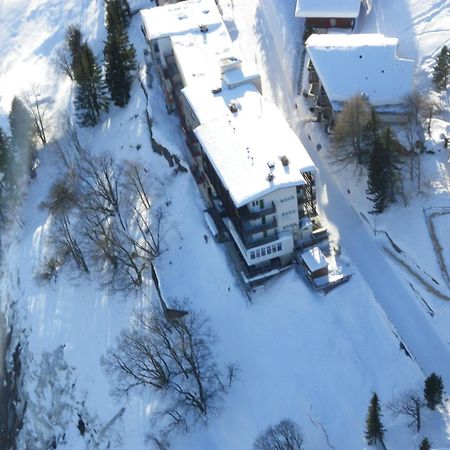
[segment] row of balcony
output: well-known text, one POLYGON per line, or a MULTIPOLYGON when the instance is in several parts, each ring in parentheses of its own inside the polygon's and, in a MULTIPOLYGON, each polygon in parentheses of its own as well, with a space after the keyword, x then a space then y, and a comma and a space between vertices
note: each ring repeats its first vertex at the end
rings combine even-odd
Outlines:
POLYGON ((248 206, 246 205, 242 207, 238 210, 240 216, 245 220, 254 220, 262 218, 262 217, 267 215, 274 214, 276 210, 274 202, 272 201, 270 205, 264 208, 263 208, 256 210, 250 210, 248 206))

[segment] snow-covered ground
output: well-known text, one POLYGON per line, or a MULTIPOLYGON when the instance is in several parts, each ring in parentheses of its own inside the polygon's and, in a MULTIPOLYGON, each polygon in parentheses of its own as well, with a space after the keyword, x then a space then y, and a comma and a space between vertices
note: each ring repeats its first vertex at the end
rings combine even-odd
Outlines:
MULTIPOLYGON (((219 338, 215 351, 220 362, 236 362, 241 370, 219 417, 212 417, 208 427, 195 429, 173 439, 173 450, 250 449, 256 436, 267 426, 287 416, 299 423, 308 449, 335 448, 345 450, 366 448, 363 431, 368 402, 373 391, 378 392, 383 404, 408 389, 422 386, 424 371, 437 370, 450 385, 448 350, 435 330, 445 336, 444 324, 449 312, 440 299, 429 299, 438 312, 433 320, 440 326, 435 327, 408 292, 407 278, 401 270, 393 268, 358 216, 360 211, 366 213, 369 205, 357 194, 357 180, 350 180, 351 198, 344 193, 347 187, 343 173, 332 174, 310 143, 309 148, 322 173, 320 201, 334 235, 343 245, 344 256, 354 274, 351 281, 325 296, 315 293, 292 269, 251 295, 250 303, 237 282, 224 247, 202 237, 209 231, 203 215, 204 206, 191 174, 174 174, 163 158, 152 152, 145 120, 146 100, 136 81, 130 105, 123 110, 114 108, 99 126, 81 132, 82 143, 96 153, 111 151, 116 158, 142 161, 151 176, 153 204, 164 206, 171 224, 164 253, 156 262, 165 297, 189 297, 195 306, 206 311, 219 338), (397 333, 416 357, 418 364, 401 349, 397 333)), ((38 207, 60 170, 51 144, 41 152, 37 178, 31 182, 21 213, 24 223, 2 264, 10 275, 2 278, 1 292, 10 292, 17 305, 17 327, 29 345, 24 367, 30 406, 28 429, 38 429, 47 434, 65 428, 68 449, 87 448, 77 429, 77 412, 88 418, 91 427, 102 429, 123 406, 127 410, 109 431, 115 447, 136 450, 148 448, 144 436, 151 431, 151 412, 157 399, 149 393, 116 400, 110 394, 110 381, 100 366, 100 358, 127 324, 132 311, 150 303, 153 290, 150 283, 142 293, 117 294, 99 285, 95 277, 79 277, 64 271, 53 284, 37 284, 33 274, 47 251, 48 217, 38 207)), ((104 34, 102 1, 16 0, 0 4, 0 104, 3 124, 13 95, 35 83, 48 98, 54 123, 58 113, 70 109, 71 85, 52 67, 52 52, 62 39, 68 23, 78 23, 100 57, 104 34)), ((263 74, 263 92, 279 105, 307 143, 304 130, 322 142, 323 137, 310 125, 303 127, 302 111, 294 108, 298 63, 300 56, 301 20, 293 18, 294 0, 284 0, 278 4, 270 0, 221 0, 231 35, 249 62, 256 64, 263 74)), ((426 201, 412 199, 408 208, 392 211, 380 218, 377 228, 387 229, 397 243, 433 275, 441 281, 421 210, 426 201)), ((168 115, 157 79, 150 93, 154 137, 171 151, 183 157, 186 151, 177 117, 168 115)), ((420 438, 407 425, 407 418, 396 419, 385 411, 386 444, 389 449, 416 449, 420 438)), ((444 414, 425 412, 422 435, 428 436, 437 448, 449 446, 444 414)), ((423 14, 422 26, 427 20, 424 10, 436 11, 439 1, 402 0, 412 9, 411 18, 423 14)), ((446 159, 443 154, 429 155, 430 183, 438 183, 435 166, 446 170, 446 159)), ((137 15, 133 20, 130 32, 142 63, 144 44, 137 15)), ((431 30, 436 48, 441 42, 446 21, 435 13, 431 30)), ((375 8, 383 11, 386 25, 391 1, 377 0, 363 27, 372 27, 375 8)), ((424 59, 429 47, 419 47, 417 55, 424 59)), ((448 193, 444 184, 439 193, 446 200, 448 193)), ((401 22, 405 35, 413 29, 401 22)))

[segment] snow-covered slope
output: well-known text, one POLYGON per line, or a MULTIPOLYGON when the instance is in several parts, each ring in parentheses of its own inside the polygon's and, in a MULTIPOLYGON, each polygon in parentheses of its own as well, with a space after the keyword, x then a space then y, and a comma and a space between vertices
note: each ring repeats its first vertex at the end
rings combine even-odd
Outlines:
MULTIPOLYGON (((251 448, 254 438, 267 426, 287 416, 297 421, 304 433, 306 449, 365 449, 363 430, 368 401, 374 390, 385 403, 405 390, 422 385, 424 375, 418 365, 401 350, 396 331, 354 262, 346 259, 354 275, 350 282, 325 296, 316 294, 293 269, 251 294, 251 302, 241 290, 224 247, 202 237, 208 230, 203 214, 204 207, 191 174, 174 175, 164 159, 152 151, 145 118, 146 100, 137 81, 130 104, 123 110, 113 109, 98 127, 81 132, 82 143, 96 153, 111 151, 116 158, 139 160, 150 172, 153 204, 164 207, 171 225, 163 255, 156 261, 165 297, 189 297, 195 306, 206 311, 219 338, 215 351, 220 362, 236 362, 241 370, 219 416, 212 418, 207 428, 194 429, 173 439, 173 450, 242 450, 251 448)), ((122 328, 127 327, 131 311, 149 304, 153 290, 150 280, 143 293, 118 294, 100 286, 95 277, 79 277, 65 271, 50 286, 36 283, 34 271, 46 253, 48 218, 38 207, 59 171, 54 148, 50 145, 40 153, 41 164, 22 208, 23 227, 16 231, 16 240, 3 264, 11 276, 2 278, 1 290, 10 292, 17 305, 17 326, 27 338, 29 353, 24 362, 26 388, 31 406, 26 427, 48 433, 66 428, 66 449, 90 448, 77 429, 77 413, 81 411, 98 430, 104 427, 124 406, 126 410, 109 431, 113 447, 136 450, 150 447, 144 438, 152 429, 152 409, 158 400, 151 392, 131 394, 118 400, 110 395, 110 380, 101 368, 100 359, 122 328), (61 416, 58 430, 48 425, 47 416, 52 407, 55 421, 61 416), (72 370, 61 363, 61 354, 72 370), (68 392, 60 396, 59 388, 68 392)), ((0 49, 0 107, 4 121, 12 96, 35 82, 49 99, 54 120, 59 112, 70 111, 71 84, 55 71, 50 60, 69 23, 78 22, 99 56, 104 35, 102 1, 16 0, 0 3, 1 37, 4 44, 0 49)), ((232 36, 250 62, 257 63, 263 74, 264 92, 288 114, 293 114, 297 67, 300 56, 301 21, 294 18, 295 0, 286 0, 278 7, 270 0, 237 0, 225 8, 232 36)), ((167 115, 161 90, 156 78, 150 93, 154 138, 182 158, 186 150, 177 117, 167 115)), ((385 413, 388 447, 401 450, 415 448, 420 438, 407 427, 407 419, 396 419, 385 413)), ((439 447, 449 445, 440 413, 425 413, 423 431, 439 447)), ((129 31, 142 64, 145 45, 136 16, 129 31)), ((320 197, 323 205, 335 198, 325 185, 320 197)))

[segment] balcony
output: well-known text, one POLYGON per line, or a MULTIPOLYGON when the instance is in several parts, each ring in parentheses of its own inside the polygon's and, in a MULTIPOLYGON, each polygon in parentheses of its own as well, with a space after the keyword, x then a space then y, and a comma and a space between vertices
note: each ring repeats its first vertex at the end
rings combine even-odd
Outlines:
POLYGON ((274 202, 271 202, 271 205, 265 208, 252 211, 249 209, 247 205, 243 207, 239 208, 239 215, 245 220, 255 220, 267 215, 274 214, 276 210, 274 202))
POLYGON ((264 222, 266 223, 261 223, 254 225, 249 224, 251 223, 244 223, 243 228, 243 232, 245 236, 247 236, 258 233, 262 233, 262 232, 271 230, 272 229, 277 227, 277 222, 275 217, 272 218, 274 219, 264 222))
POLYGON ((278 240, 279 238, 278 232, 275 232, 275 233, 269 236, 255 239, 251 238, 251 236, 244 236, 244 243, 246 248, 248 249, 252 249, 256 247, 271 243, 278 240))

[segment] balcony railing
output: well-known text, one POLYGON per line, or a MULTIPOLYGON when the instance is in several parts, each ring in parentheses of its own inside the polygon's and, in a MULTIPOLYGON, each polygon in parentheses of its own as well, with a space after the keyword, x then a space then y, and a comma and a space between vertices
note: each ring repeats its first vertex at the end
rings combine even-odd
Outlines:
POLYGON ((275 217, 271 220, 265 222, 267 223, 260 223, 255 225, 251 225, 251 223, 247 223, 243 225, 243 231, 246 236, 271 230, 272 229, 277 227, 277 222, 275 217))
POLYGON ((248 236, 244 236, 244 243, 247 249, 251 249, 262 245, 268 244, 272 242, 277 241, 279 238, 278 232, 274 232, 276 233, 270 235, 270 236, 254 239, 248 236))
POLYGON ((274 202, 271 202, 270 206, 260 209, 252 211, 246 206, 240 208, 239 211, 240 216, 245 220, 252 220, 260 218, 267 215, 274 214, 276 210, 274 202))

